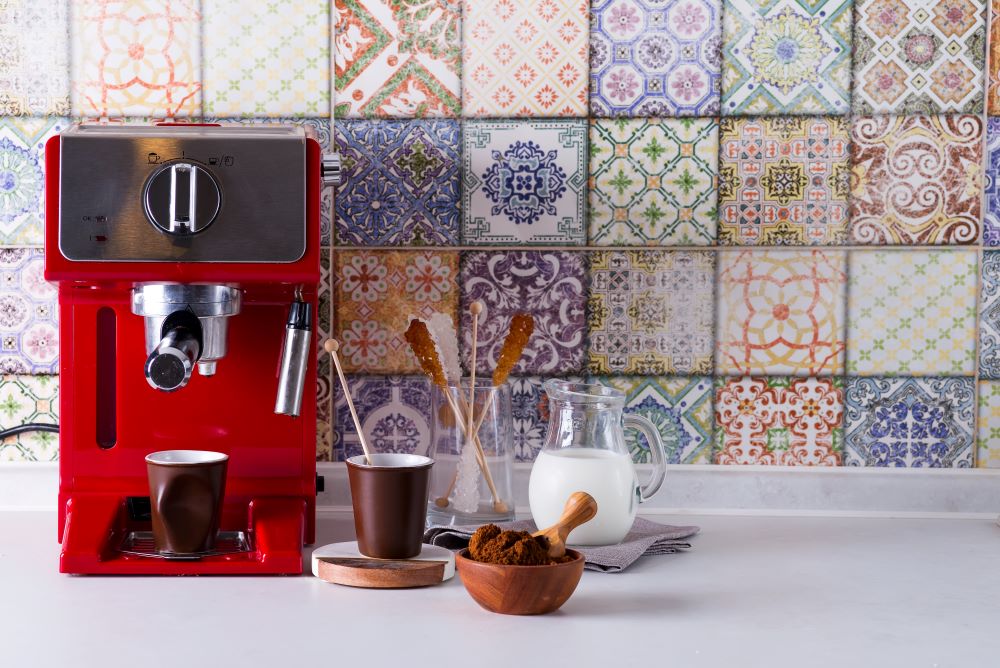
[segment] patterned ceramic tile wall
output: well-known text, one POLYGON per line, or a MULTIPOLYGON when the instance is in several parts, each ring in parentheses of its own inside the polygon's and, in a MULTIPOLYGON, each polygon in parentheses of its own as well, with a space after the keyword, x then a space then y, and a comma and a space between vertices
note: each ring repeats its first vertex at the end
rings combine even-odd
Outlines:
POLYGON ((459 0, 428 0, 413 2, 401 2, 397 0, 334 0, 334 64, 336 117, 416 118, 421 117, 454 117, 461 114, 461 9, 459 0))
MULTIPOLYGON (((522 309, 534 313, 537 329, 511 380, 516 457, 530 462, 543 443, 549 409, 541 384, 549 377, 586 379, 622 390, 628 411, 650 417, 663 437, 671 463, 1000 467, 1000 251, 1000 212, 1000 2, 996 0, 285 0, 243 4, 229 0, 10 0, 0 18, 0 363, 0 395, 0 428, 28 420, 54 421, 57 366, 53 293, 39 280, 45 140, 79 117, 192 118, 244 123, 295 122, 343 156, 347 183, 322 201, 323 281, 319 334, 338 336, 364 427, 380 450, 423 451, 429 440, 429 391, 401 335, 409 315, 443 312, 461 325, 461 355, 470 362, 469 303, 485 304, 477 345, 478 374, 492 372, 510 317, 522 309)), ((357 451, 358 441, 327 359, 319 355, 317 459, 338 460, 357 451)), ((40 433, 0 443, 0 460, 55 458, 55 439, 40 433)), ((648 443, 629 437, 635 461, 649 461, 648 443)))
POLYGON ((199 115, 202 109, 201 53, 202 15, 197 0, 76 0, 70 4, 72 111, 75 116, 92 117, 185 117, 199 115))
POLYGON ((327 117, 330 109, 330 29, 330 0, 273 0, 249 3, 238 0, 202 0, 204 16, 203 67, 203 106, 205 115, 269 117, 327 117))

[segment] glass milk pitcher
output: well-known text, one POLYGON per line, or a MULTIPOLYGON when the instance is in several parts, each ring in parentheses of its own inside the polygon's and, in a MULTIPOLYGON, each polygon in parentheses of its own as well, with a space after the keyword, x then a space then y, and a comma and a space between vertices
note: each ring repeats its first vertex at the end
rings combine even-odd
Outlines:
POLYGON ((546 441, 532 468, 529 484, 529 508, 538 527, 544 528, 557 522, 567 499, 574 491, 586 491, 599 503, 596 518, 572 531, 567 542, 577 545, 607 545, 621 542, 632 526, 639 504, 654 495, 661 486, 666 472, 666 457, 663 443, 657 430, 648 419, 635 415, 623 415, 625 396, 621 391, 604 386, 549 380, 542 385, 549 398, 550 419, 546 441), (646 486, 640 486, 624 436, 623 425, 641 432, 646 437, 652 455, 654 474, 646 486))

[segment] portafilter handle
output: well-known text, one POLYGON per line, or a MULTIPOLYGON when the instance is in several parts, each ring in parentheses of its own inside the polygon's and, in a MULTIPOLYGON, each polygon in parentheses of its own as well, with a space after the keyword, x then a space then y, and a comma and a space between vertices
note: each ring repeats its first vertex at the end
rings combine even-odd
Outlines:
POLYGON ((162 338, 147 358, 144 370, 147 382, 155 389, 167 392, 172 392, 185 386, 190 379, 195 365, 199 360, 202 352, 202 331, 197 317, 185 311, 180 311, 168 317, 164 324, 162 338))
POLYGON ((291 305, 287 322, 278 381, 275 413, 296 417, 300 415, 304 385, 312 343, 312 310, 308 303, 296 299, 291 305))

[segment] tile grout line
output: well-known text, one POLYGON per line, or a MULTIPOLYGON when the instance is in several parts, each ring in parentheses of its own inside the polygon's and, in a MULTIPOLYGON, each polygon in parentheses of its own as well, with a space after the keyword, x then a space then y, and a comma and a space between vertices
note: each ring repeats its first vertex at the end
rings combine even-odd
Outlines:
POLYGON ((982 298, 988 203, 986 197, 986 176, 989 164, 989 138, 988 134, 989 122, 991 47, 992 40, 993 0, 984 0, 985 35, 983 60, 984 66, 982 75, 983 87, 983 105, 980 116, 983 125, 981 141, 982 152, 979 190, 977 194, 980 205, 980 230, 977 251, 974 316, 974 364, 972 456, 973 468, 980 468, 980 424, 981 378, 980 357, 982 353, 980 335, 983 312, 982 298))

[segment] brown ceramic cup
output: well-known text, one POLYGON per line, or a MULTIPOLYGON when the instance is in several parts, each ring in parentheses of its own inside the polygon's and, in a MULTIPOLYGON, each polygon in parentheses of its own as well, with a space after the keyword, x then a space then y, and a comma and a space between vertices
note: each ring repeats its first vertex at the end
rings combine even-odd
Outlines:
POLYGON ((405 559, 415 557, 420 553, 428 498, 429 476, 434 461, 426 457, 416 455, 387 453, 372 455, 372 464, 367 464, 365 455, 349 458, 347 464, 359 551, 366 556, 382 559, 405 559))
POLYGON ((213 549, 219 528, 223 502, 228 456, 223 453, 193 450, 171 450, 152 453, 146 456, 147 472, 150 493, 152 526, 156 551, 166 554, 191 554, 208 552, 213 549))

